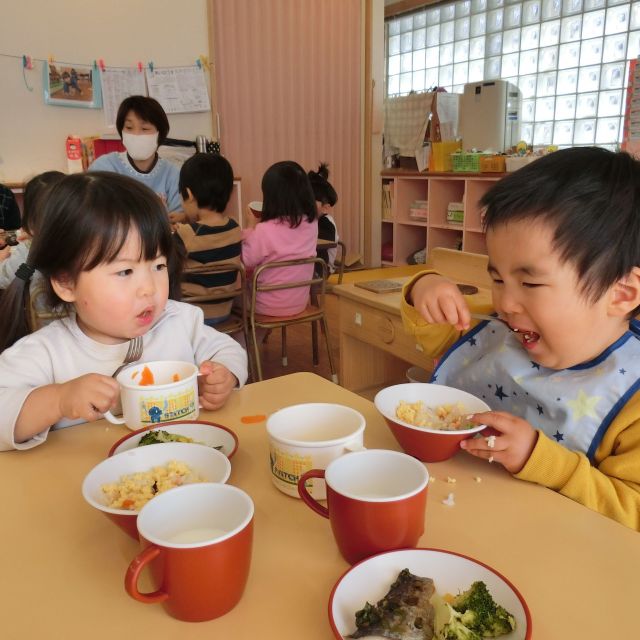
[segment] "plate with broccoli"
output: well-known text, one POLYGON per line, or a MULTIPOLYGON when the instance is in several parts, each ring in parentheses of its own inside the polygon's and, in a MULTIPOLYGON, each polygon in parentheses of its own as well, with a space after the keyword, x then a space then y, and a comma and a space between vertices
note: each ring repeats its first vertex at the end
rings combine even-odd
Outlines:
POLYGON ((363 561, 346 572, 335 585, 329 600, 329 619, 336 640, 352 638, 388 638, 392 640, 480 640, 493 637, 508 640, 529 640, 532 636, 531 616, 524 598, 507 579, 488 566, 471 558, 448 551, 433 549, 407 549, 383 553, 363 561))
POLYGON ((208 446, 217 449, 230 458, 234 455, 238 445, 237 436, 228 428, 212 422, 204 421, 178 421, 165 423, 157 427, 141 429, 131 433, 117 441, 111 448, 109 456, 141 446, 171 442, 182 442, 208 446))

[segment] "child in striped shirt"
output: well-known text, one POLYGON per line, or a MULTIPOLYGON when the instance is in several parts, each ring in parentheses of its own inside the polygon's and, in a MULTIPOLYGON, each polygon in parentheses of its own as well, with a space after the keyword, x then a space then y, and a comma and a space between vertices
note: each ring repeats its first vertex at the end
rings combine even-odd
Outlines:
MULTIPOLYGON (((187 254, 185 268, 226 263, 237 264, 241 263, 241 231, 237 222, 224 214, 233 186, 233 171, 229 162, 219 154, 198 153, 187 160, 182 167, 179 180, 179 190, 183 200, 184 216, 188 223, 176 225, 176 235, 183 244, 187 254)), ((223 272, 208 275, 186 274, 182 283, 182 294, 186 296, 196 296, 227 291, 232 292, 236 287, 237 271, 223 272)), ((203 309, 206 325, 213 326, 227 319, 231 312, 233 296, 227 300, 196 304, 203 309)))

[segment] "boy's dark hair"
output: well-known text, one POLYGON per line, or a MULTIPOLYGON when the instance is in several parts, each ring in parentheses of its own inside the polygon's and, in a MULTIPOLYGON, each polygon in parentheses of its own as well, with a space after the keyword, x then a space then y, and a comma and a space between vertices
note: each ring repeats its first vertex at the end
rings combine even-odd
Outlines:
POLYGON ((328 180, 329 175, 328 164, 324 163, 321 163, 317 172, 309 171, 308 175, 315 198, 315 200, 323 204, 327 204, 332 207, 336 204, 338 197, 335 190, 328 180))
POLYGON ((583 294, 591 301, 595 301, 605 293, 607 289, 629 273, 633 267, 640 266, 640 162, 623 152, 615 153, 596 147, 562 149, 543 157, 502 179, 481 198, 480 203, 485 208, 484 229, 488 230, 512 221, 539 220, 553 228, 553 246, 563 260, 575 265, 583 294))
POLYGON ((66 175, 59 171, 48 171, 33 177, 26 185, 24 191, 23 203, 22 224, 23 229, 32 236, 38 232, 42 212, 48 191, 66 175))
POLYGON ((154 125, 158 131, 158 144, 162 144, 168 135, 170 127, 166 113, 158 101, 153 98, 138 95, 130 96, 123 100, 118 109, 116 120, 116 126, 118 133, 121 137, 127 115, 131 110, 141 119, 154 125))
POLYGON ((262 179, 263 205, 261 217, 261 222, 276 219, 287 220, 292 228, 298 227, 305 217, 309 223, 316 219, 317 213, 314 195, 307 175, 302 167, 298 163, 291 161, 283 161, 274 164, 266 171, 262 179))
POLYGON ((218 154, 197 153, 186 161, 181 168, 179 180, 179 190, 183 200, 188 197, 187 188, 190 189, 197 202, 199 208, 207 209, 222 213, 225 209, 229 201, 233 186, 233 170, 229 162, 222 156, 218 154))
MULTIPOLYGON (((32 269, 40 271, 46 287, 48 305, 53 309, 64 304, 57 296, 50 284, 50 278, 67 278, 74 283, 82 271, 88 271, 101 264, 113 261, 124 244, 130 231, 137 230, 141 240, 141 259, 154 260, 158 254, 166 257, 169 271, 174 278, 179 278, 179 263, 174 256, 175 248, 165 207, 155 193, 136 179, 110 172, 93 172, 65 176, 48 192, 39 229, 31 245, 27 262, 32 269)), ((24 279, 16 277, 4 293, 0 306, 0 352, 29 332, 26 313, 29 302, 28 295, 29 285, 24 279)))

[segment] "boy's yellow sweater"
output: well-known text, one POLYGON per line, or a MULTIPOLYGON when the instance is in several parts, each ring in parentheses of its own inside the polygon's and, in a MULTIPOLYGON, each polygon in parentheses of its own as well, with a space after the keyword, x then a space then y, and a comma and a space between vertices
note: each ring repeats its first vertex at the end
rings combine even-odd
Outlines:
MULTIPOLYGON (((608 428, 595 453, 593 466, 585 455, 566 448, 548 437, 539 429, 537 443, 529 459, 521 471, 513 476, 519 479, 535 482, 552 489, 635 530, 640 532, 640 393, 635 393, 608 428)), ((426 322, 406 300, 406 296, 416 279, 428 272, 422 272, 405 286, 401 310, 405 328, 410 334, 415 335, 427 354, 433 357, 441 356, 462 334, 449 325, 433 325, 426 322)), ((473 296, 465 296, 471 311, 487 313, 489 309, 474 306, 473 296)))

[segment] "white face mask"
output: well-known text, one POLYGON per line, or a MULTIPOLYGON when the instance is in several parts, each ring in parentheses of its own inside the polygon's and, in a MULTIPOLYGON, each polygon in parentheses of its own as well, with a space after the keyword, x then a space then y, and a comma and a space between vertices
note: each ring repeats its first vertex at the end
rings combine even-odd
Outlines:
POLYGON ((130 157, 134 160, 146 160, 152 157, 156 151, 158 146, 158 133, 137 135, 125 132, 122 133, 122 141, 130 157))

